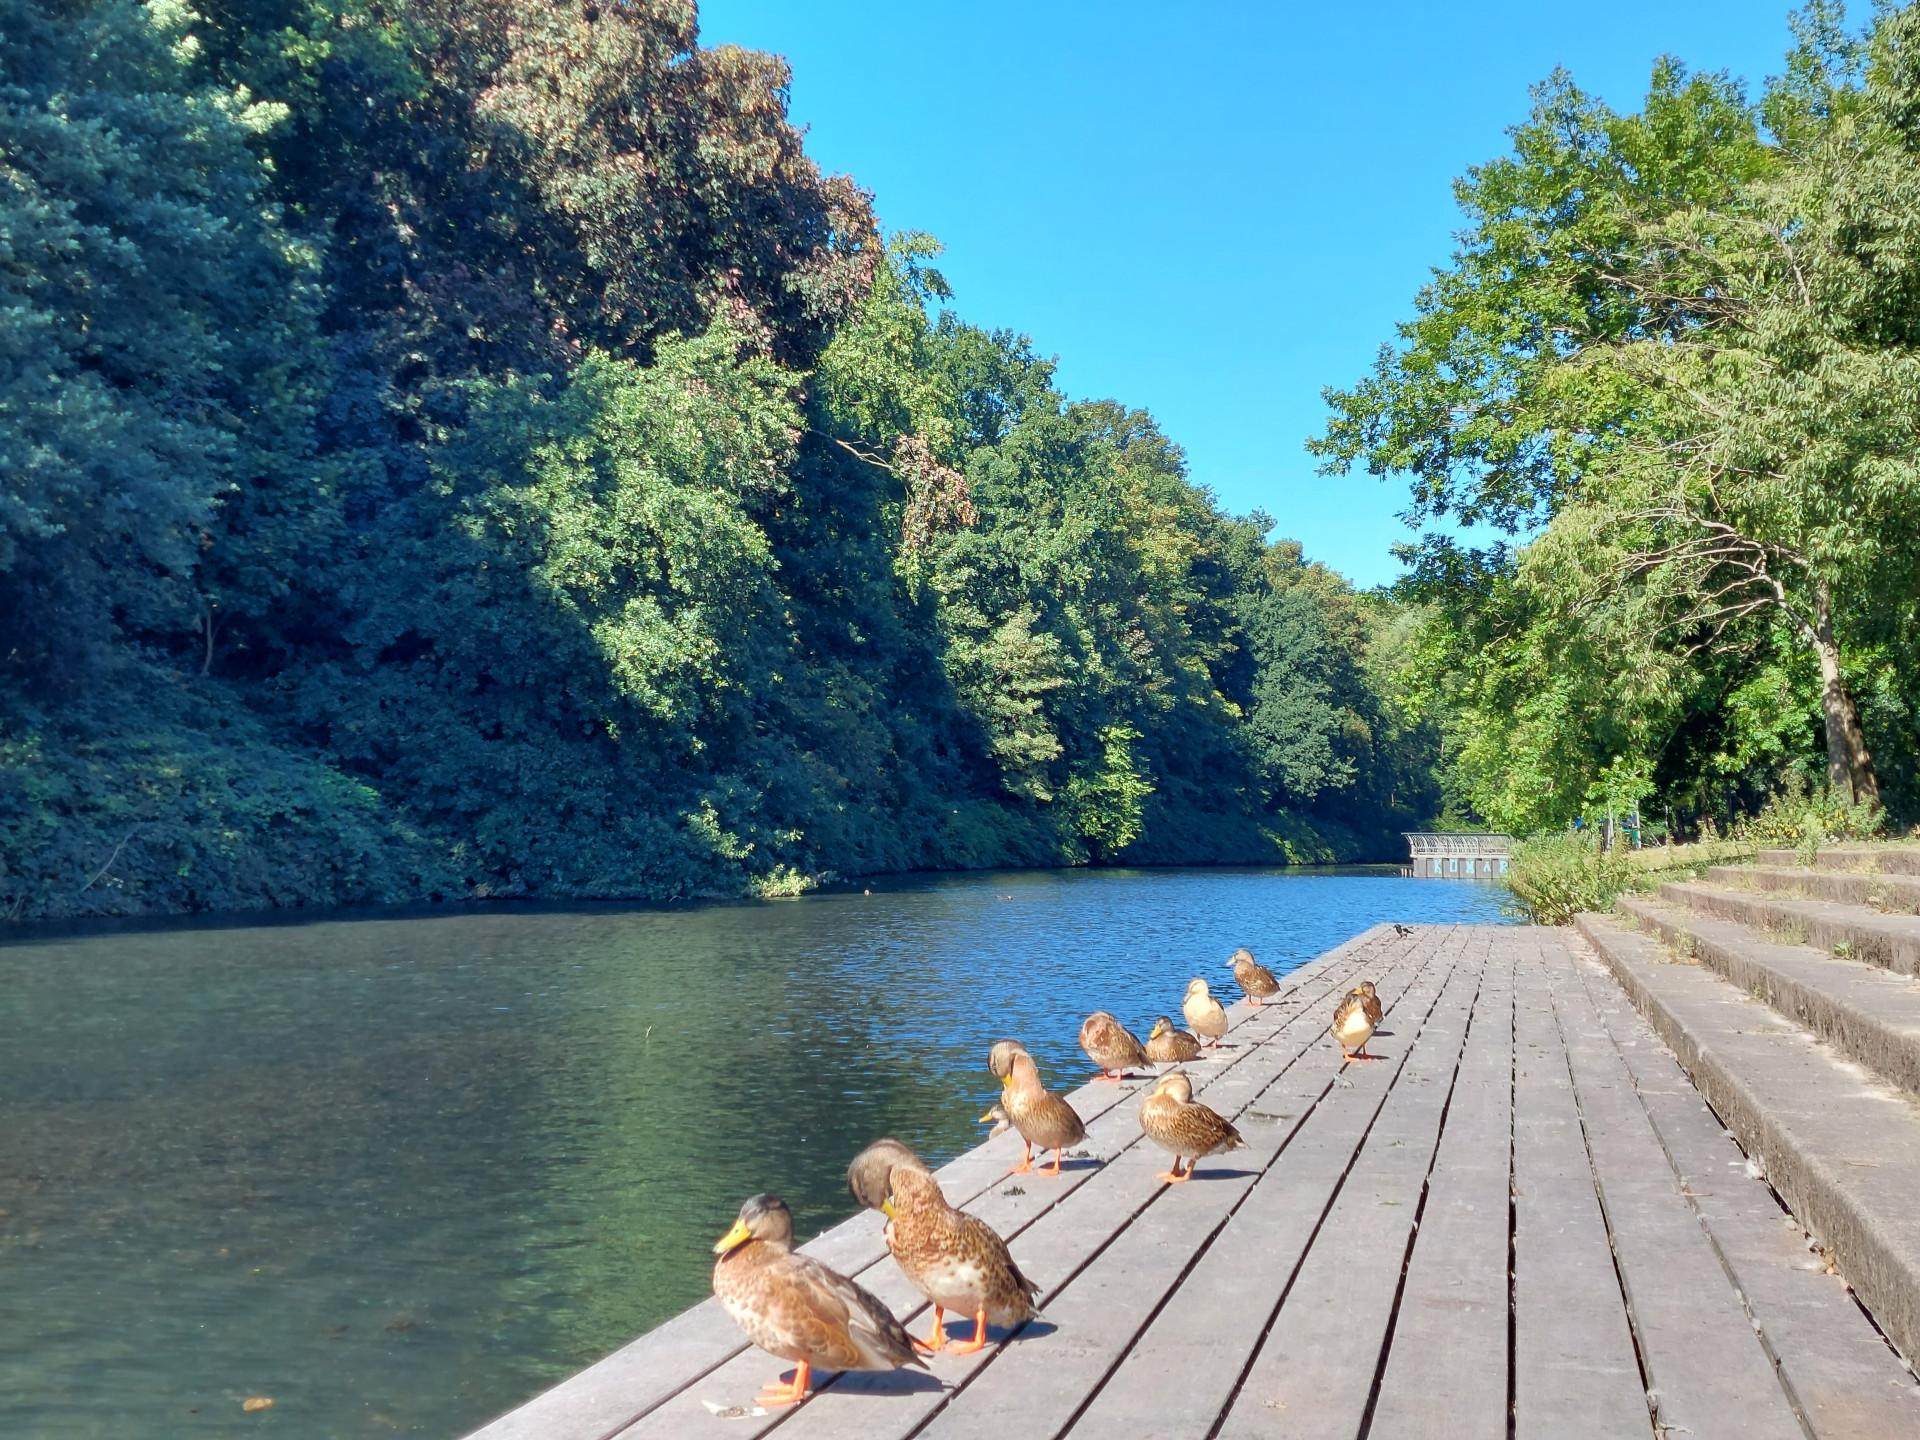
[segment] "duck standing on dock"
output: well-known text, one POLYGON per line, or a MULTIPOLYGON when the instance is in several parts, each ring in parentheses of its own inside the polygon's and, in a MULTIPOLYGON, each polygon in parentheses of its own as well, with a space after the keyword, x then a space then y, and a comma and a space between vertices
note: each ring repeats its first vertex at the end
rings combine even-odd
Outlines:
POLYGON ((1189 1032, 1175 1028, 1169 1018, 1163 1015, 1156 1019, 1145 1049, 1149 1061, 1156 1064, 1180 1063, 1198 1058, 1201 1048, 1198 1039, 1189 1032))
POLYGON ((1063 1148, 1081 1142, 1086 1136, 1084 1121, 1067 1101, 1045 1090, 1031 1055, 1017 1042, 1005 1039, 993 1045, 989 1062, 991 1072, 1003 1081, 1002 1108, 1026 1146, 1025 1157, 1009 1174, 1035 1173, 1051 1176, 1060 1176, 1063 1148), (1033 1156, 1035 1148, 1055 1151, 1052 1167, 1035 1170, 1033 1156))
POLYGON ((1191 1178, 1198 1158, 1244 1147, 1245 1142, 1231 1123, 1206 1104, 1193 1101, 1191 1080, 1183 1071, 1173 1071, 1161 1077, 1143 1099, 1139 1114, 1141 1127, 1146 1136, 1175 1155, 1172 1169, 1155 1177, 1170 1184, 1182 1183, 1191 1178), (1189 1157, 1185 1171, 1181 1167, 1182 1157, 1189 1157))
POLYGON ((971 1354, 985 1347, 989 1324, 1012 1327, 1034 1317, 1038 1286, 1021 1272, 1003 1238, 984 1221, 949 1204, 934 1177, 921 1169, 898 1165, 890 1174, 890 1195, 885 1205, 896 1263, 933 1306, 933 1328, 922 1348, 937 1352, 948 1345, 943 1316, 948 1310, 973 1317, 976 1326, 970 1339, 954 1348, 953 1354, 971 1354))
MULTIPOLYGON (((854 1198, 863 1208, 884 1212, 888 1194, 889 1175, 897 1166, 927 1171, 925 1163, 904 1143, 887 1136, 874 1142, 861 1151, 849 1164, 847 1172, 848 1186, 854 1198)), ((883 1227, 883 1239, 891 1252, 893 1246, 893 1228, 890 1221, 883 1227)))
POLYGON ((1011 1125, 1011 1120, 1004 1107, 1000 1102, 995 1102, 984 1114, 980 1116, 977 1123, 989 1125, 988 1139, 994 1138, 1008 1130, 1011 1125))
POLYGON ((757 1348, 797 1365, 791 1382, 780 1388, 769 1387, 755 1401, 768 1408, 797 1404, 809 1394, 812 1369, 889 1371, 910 1364, 925 1367, 904 1327, 878 1298, 850 1279, 792 1249, 792 1215, 783 1200, 765 1193, 748 1198, 731 1228, 714 1246, 713 1292, 724 1309, 757 1348))
POLYGON ((1345 1059, 1371 1060, 1381 1058, 1366 1052, 1365 1045, 1374 1032, 1377 1015, 1382 1013, 1377 999, 1363 994, 1356 990, 1342 997, 1336 1008, 1331 1028, 1345 1059))
POLYGON ((1267 997, 1274 995, 1280 988, 1276 978, 1269 969, 1257 963, 1251 951, 1243 947, 1235 951, 1230 961, 1236 982, 1247 996, 1250 1006, 1260 1009, 1267 997))
POLYGON ((1182 1005, 1183 1015, 1194 1033, 1208 1049, 1216 1046, 1229 1027, 1225 1010, 1211 995, 1207 982, 1202 978, 1194 978, 1189 985, 1182 1005))
POLYGON ((1126 1073, 1130 1068, 1147 1065, 1148 1057, 1140 1041, 1109 1012, 1096 1011, 1084 1021, 1079 1033, 1079 1045, 1100 1070, 1099 1080, 1116 1082, 1127 1078, 1126 1073))

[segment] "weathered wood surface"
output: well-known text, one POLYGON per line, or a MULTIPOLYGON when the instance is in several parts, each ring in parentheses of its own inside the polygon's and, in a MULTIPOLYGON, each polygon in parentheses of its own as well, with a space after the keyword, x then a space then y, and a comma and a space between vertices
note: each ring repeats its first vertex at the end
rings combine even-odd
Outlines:
MULTIPOLYGON (((1019 1151, 1012 1135, 986 1143, 940 1170, 946 1193, 998 1227, 1042 1290, 1042 1320, 975 1356, 936 1356, 932 1374, 818 1376, 815 1398, 787 1412, 736 1413, 782 1367, 745 1343, 709 1301, 480 1431, 473 1440, 671 1440, 1027 1436, 1553 1436, 1871 1437, 1920 1433, 1920 1389, 1833 1277, 1808 1264, 1802 1239, 1618 989, 1565 932, 1515 927, 1379 927, 1285 978, 1283 992, 1263 1010, 1233 1007, 1232 1051, 1188 1067, 1204 1100, 1236 1120, 1249 1148, 1203 1162, 1193 1183, 1171 1188, 1154 1180, 1167 1159, 1138 1132, 1138 1085, 1086 1085, 1069 1098, 1088 1120, 1087 1163, 1058 1179, 1004 1177, 1019 1151), (1336 996, 1359 978, 1375 978, 1387 1010, 1371 1062, 1343 1062, 1326 1029, 1336 996)), ((917 1329, 925 1307, 883 1251, 878 1216, 859 1216, 818 1237, 806 1249, 862 1280, 917 1329)))

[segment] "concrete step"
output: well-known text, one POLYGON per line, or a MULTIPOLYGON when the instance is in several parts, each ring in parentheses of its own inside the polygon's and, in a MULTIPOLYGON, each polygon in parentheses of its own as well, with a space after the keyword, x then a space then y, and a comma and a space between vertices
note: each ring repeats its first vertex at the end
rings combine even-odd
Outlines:
MULTIPOLYGON (((1920 876, 1920 846, 1876 845, 1831 847, 1818 850, 1812 862, 1816 869, 1920 876)), ((1765 849, 1758 852, 1758 862, 1764 866, 1798 866, 1805 863, 1798 851, 1791 849, 1765 849)))
POLYGON ((1920 876, 1786 866, 1725 865, 1709 867, 1705 873, 1707 881, 1724 886, 1778 892, 1857 905, 1893 914, 1920 914, 1920 876))
POLYGON ((1675 958, 1660 942, 1615 918, 1588 914, 1575 923, 1681 1063, 1699 1090, 1799 1220, 1814 1235, 1883 1330, 1909 1358, 1920 1354, 1920 1154, 1920 1104, 1733 985, 1706 965, 1675 958))
POLYGON ((1685 956, 1692 957, 1920 1100, 1920 980, 1803 945, 1786 944, 1744 925, 1638 896, 1625 896, 1617 904, 1620 913, 1685 956))
POLYGON ((1728 920, 1788 938, 1791 943, 1807 943, 1849 959, 1859 960, 1908 975, 1920 975, 1920 916, 1888 915, 1864 906, 1690 882, 1669 882, 1658 887, 1660 898, 1702 914, 1728 920))

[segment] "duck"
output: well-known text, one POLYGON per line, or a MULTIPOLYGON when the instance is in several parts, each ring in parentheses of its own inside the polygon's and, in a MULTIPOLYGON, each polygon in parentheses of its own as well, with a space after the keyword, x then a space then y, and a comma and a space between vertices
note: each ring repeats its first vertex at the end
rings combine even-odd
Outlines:
POLYGON ((1370 980, 1364 980, 1350 990, 1350 994, 1363 998, 1365 1011, 1369 1020, 1377 1027, 1383 1017, 1383 1008, 1378 998, 1375 984, 1370 980))
MULTIPOLYGON (((1368 1053, 1365 1047, 1374 1030, 1375 1022, 1369 1008, 1369 997, 1356 992, 1350 992, 1339 1001, 1334 1014, 1332 1031, 1345 1059, 1369 1060, 1383 1058, 1368 1053)), ((1378 1001, 1373 999, 1372 1004, 1377 1010, 1378 1001)))
POLYGON ((989 1125, 988 1140, 1006 1132, 1011 1126, 1011 1120, 1003 1105, 996 1101, 988 1110, 979 1117, 977 1123, 989 1125))
POLYGON ((1101 1071, 1098 1080, 1115 1082, 1125 1079, 1128 1068, 1147 1065, 1148 1059, 1141 1042, 1108 1011, 1096 1011, 1084 1021, 1078 1036, 1081 1048, 1101 1071))
POLYGON ((1156 1019, 1145 1047, 1149 1061, 1158 1064, 1178 1063, 1198 1058, 1201 1048, 1199 1040, 1188 1031, 1176 1029, 1168 1017, 1163 1015, 1156 1019))
POLYGON ((797 1404, 810 1394, 812 1368, 889 1371, 908 1365, 926 1368, 905 1329, 883 1302, 856 1282, 792 1248, 793 1224, 789 1206, 775 1194, 760 1193, 745 1200, 733 1225, 714 1245, 713 1292, 723 1308, 756 1347, 797 1366, 789 1383, 769 1387, 756 1398, 756 1404, 772 1409, 797 1404))
POLYGON ((1008 1173, 1012 1174, 1035 1173, 1057 1178, 1061 1173, 1062 1152, 1066 1146, 1077 1144, 1086 1136, 1084 1121, 1067 1101, 1045 1090, 1031 1055, 1017 1041, 1003 1040, 992 1046, 989 1063, 991 1071, 1003 1080, 1002 1106, 1014 1129, 1021 1135, 1026 1149, 1022 1162, 1008 1173), (1036 1170, 1032 1163, 1035 1148, 1055 1151, 1052 1167, 1036 1170))
POLYGON ((1176 1070, 1160 1077, 1141 1104, 1139 1115, 1141 1127, 1147 1137, 1174 1154, 1172 1169, 1155 1177, 1170 1184, 1183 1183, 1191 1178, 1198 1158, 1244 1147, 1246 1143, 1231 1123, 1206 1104, 1193 1101, 1191 1080, 1184 1072, 1176 1070), (1185 1171, 1181 1167, 1182 1157, 1189 1157, 1185 1171))
POLYGON ((1260 1009, 1267 997, 1274 995, 1280 988, 1278 981, 1270 970, 1257 963, 1251 951, 1241 946, 1229 960, 1236 982, 1246 995, 1251 1007, 1260 1009))
POLYGON ((1193 1032, 1208 1049, 1216 1046, 1229 1027, 1225 1009, 1211 995, 1207 982, 1202 978, 1195 978, 1189 984, 1183 1003, 1183 1014, 1193 1032))
POLYGON ((884 1205, 893 1237, 892 1251, 897 1264, 933 1306, 933 1328, 921 1348, 934 1353, 949 1346, 943 1318, 948 1310, 973 1317, 973 1335, 950 1352, 959 1355, 975 1353, 985 1347, 989 1325, 1017 1326, 1037 1315, 1038 1286, 1020 1270, 1003 1238, 982 1219, 951 1206, 934 1177, 922 1169, 899 1165, 891 1171, 889 1195, 884 1205))
MULTIPOLYGON (((874 1142, 858 1153, 849 1164, 847 1174, 849 1190, 863 1208, 884 1212, 890 1174, 895 1168, 902 1167, 924 1170, 929 1169, 912 1149, 896 1139, 886 1137, 874 1142)), ((883 1240, 890 1252, 893 1247, 893 1229, 890 1219, 883 1227, 883 1240)))

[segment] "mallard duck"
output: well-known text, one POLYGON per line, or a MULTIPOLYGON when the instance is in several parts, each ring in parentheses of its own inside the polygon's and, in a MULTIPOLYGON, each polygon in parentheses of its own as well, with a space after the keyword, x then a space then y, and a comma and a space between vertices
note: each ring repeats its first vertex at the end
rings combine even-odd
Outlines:
POLYGON ((1023 1159, 1009 1174, 1036 1173, 1057 1177, 1061 1172, 1062 1150, 1085 1139, 1085 1123, 1068 1102, 1046 1090, 1040 1080, 1035 1064, 1029 1053, 1015 1041, 997 1041, 990 1054, 990 1070, 1004 1081, 1001 1103, 1014 1129, 1020 1134, 1027 1150, 1023 1159), (1035 1148, 1055 1151, 1052 1167, 1035 1171, 1032 1162, 1035 1148))
POLYGON ((1242 947, 1232 955, 1230 962, 1236 982, 1247 996, 1250 1006, 1257 1008, 1262 1006, 1266 998, 1278 992, 1279 983, 1271 971, 1256 962, 1252 952, 1242 947))
POLYGON ((758 1194, 744 1202, 735 1223, 714 1245, 713 1291, 721 1305, 754 1345, 781 1359, 797 1363, 791 1382, 758 1395, 756 1403, 770 1408, 796 1404, 808 1396, 813 1366, 836 1370, 889 1370, 910 1364, 924 1366, 904 1328, 881 1301, 857 1283, 792 1249, 792 1215, 784 1202, 774 1195, 758 1194))
POLYGON ((1201 1049, 1198 1039, 1189 1032, 1175 1028, 1169 1018, 1163 1015, 1157 1018, 1145 1047, 1148 1060, 1157 1064, 1177 1063, 1197 1059, 1201 1049))
POLYGON ((1146 1136, 1175 1155, 1172 1169, 1156 1177, 1169 1183, 1181 1183, 1191 1178, 1197 1158, 1244 1147, 1245 1143, 1233 1125, 1206 1104, 1193 1101, 1191 1081, 1184 1072, 1176 1071, 1163 1075, 1149 1091, 1139 1110, 1140 1125, 1146 1136), (1190 1157, 1186 1170, 1181 1170, 1181 1158, 1190 1157))
POLYGON ((1368 1019, 1377 1027, 1383 1016, 1383 1007, 1378 998, 1374 982, 1367 980, 1359 983, 1348 993, 1362 998, 1368 1019))
POLYGON ((1116 1082, 1125 1078, 1128 1068, 1148 1064, 1146 1052, 1138 1039, 1110 1012, 1096 1011, 1084 1021, 1079 1033, 1079 1045, 1101 1072, 1097 1079, 1116 1082))
POLYGON ((892 1170, 886 1211, 893 1236, 893 1256, 906 1276, 926 1295, 933 1308, 933 1329, 923 1345, 929 1352, 946 1348, 944 1313, 949 1310, 972 1316, 976 1325, 972 1337, 954 1349, 955 1354, 970 1354, 985 1347, 988 1325, 1015 1326, 1034 1316, 1038 1287, 1020 1271, 1002 1237, 980 1218, 950 1206, 933 1176, 903 1165, 892 1170))
MULTIPOLYGON (((1332 1024, 1332 1030, 1345 1058, 1367 1060, 1381 1058, 1368 1053, 1365 1047, 1374 1030, 1375 1023, 1369 1008, 1369 998, 1359 993, 1349 993, 1341 999, 1336 1008, 1332 1024)), ((1379 1004, 1375 999, 1371 1004, 1376 1008, 1379 1004)))
POLYGON ((1183 1014, 1195 1035, 1209 1048, 1215 1046, 1228 1030, 1228 1021, 1224 1008, 1211 996, 1207 982, 1201 978, 1195 978, 1190 983, 1183 1002, 1183 1014))
POLYGON ((990 1125, 987 1138, 992 1139, 1003 1133, 1011 1127, 1011 1120, 1004 1107, 1000 1102, 995 1102, 988 1110, 979 1117, 977 1123, 990 1125))

